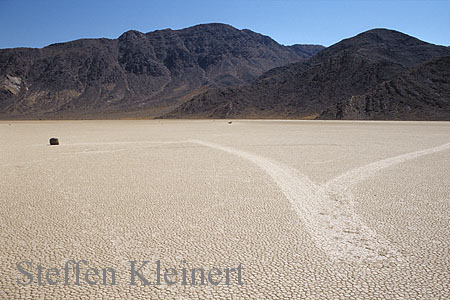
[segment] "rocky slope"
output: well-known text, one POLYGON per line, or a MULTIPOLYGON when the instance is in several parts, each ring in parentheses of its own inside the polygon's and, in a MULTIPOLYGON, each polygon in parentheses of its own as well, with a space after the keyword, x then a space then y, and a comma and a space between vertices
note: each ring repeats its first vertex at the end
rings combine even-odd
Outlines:
POLYGON ((159 30, 145 34, 137 31, 128 31, 116 39, 86 39, 56 44, 40 49, 30 49, 20 48, 0 50, 0 117, 6 118, 43 117, 43 118, 85 116, 99 117, 112 116, 141 116, 152 117, 168 111, 209 87, 237 86, 249 83, 269 69, 300 61, 322 50, 322 46, 306 45, 282 46, 270 38, 248 30, 240 30, 224 24, 204 24, 180 30, 159 30))
POLYGON ((324 119, 362 119, 385 120, 450 120, 450 56, 447 56, 434 59, 411 69, 391 80, 386 81, 380 84, 373 90, 365 94, 349 98, 342 102, 338 102, 332 107, 323 112, 320 117, 324 119))
POLYGON ((222 118, 293 118, 312 119, 316 118, 347 119, 450 119, 448 91, 448 58, 434 59, 450 55, 450 48, 430 44, 396 31, 384 29, 374 29, 342 41, 322 51, 318 54, 305 61, 270 70, 258 78, 254 83, 245 86, 211 89, 194 97, 163 117, 222 118))

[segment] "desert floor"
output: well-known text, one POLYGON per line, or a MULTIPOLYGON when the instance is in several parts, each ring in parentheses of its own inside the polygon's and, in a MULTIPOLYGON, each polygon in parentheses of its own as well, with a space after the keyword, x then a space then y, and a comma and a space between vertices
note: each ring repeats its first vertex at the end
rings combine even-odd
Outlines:
MULTIPOLYGON (((324 299, 450 299, 450 123, 440 122, 252 121, 236 120, 231 124, 223 120, 191 121, 48 121, 0 122, 0 299, 324 299), (184 268, 201 267, 205 269, 242 266, 242 286, 233 277, 230 285, 166 285, 156 286, 130 285, 130 261, 150 261, 143 274, 149 278, 155 275, 153 263, 159 259, 164 267, 184 268), (116 270, 116 285, 89 285, 82 279, 79 286, 74 284, 74 268, 70 268, 69 285, 64 286, 64 275, 56 285, 38 284, 36 265, 63 270, 65 262, 70 259, 87 261, 89 266, 97 268, 111 267, 116 270), (19 261, 31 261, 34 265, 27 270, 34 276, 32 284, 21 286, 28 278, 16 268, 19 261), (48 146, 49 137, 59 137, 60 146, 48 146)), ((82 265, 80 273, 84 274, 88 267, 82 265)))

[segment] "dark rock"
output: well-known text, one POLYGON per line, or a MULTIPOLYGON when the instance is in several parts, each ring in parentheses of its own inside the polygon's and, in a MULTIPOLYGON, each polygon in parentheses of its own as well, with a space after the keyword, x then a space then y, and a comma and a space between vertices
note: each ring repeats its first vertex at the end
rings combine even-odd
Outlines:
POLYGON ((52 145, 59 145, 59 141, 58 138, 50 138, 49 142, 51 146, 52 145))
POLYGON ((450 104, 450 56, 446 56, 428 61, 413 68, 388 81, 383 82, 374 89, 369 92, 362 95, 349 98, 332 106, 323 112, 321 116, 322 119, 374 119, 378 120, 393 119, 400 120, 404 119, 415 120, 449 120, 450 104))
POLYGON ((300 56, 306 59, 307 58, 311 57, 325 49, 325 47, 320 45, 310 45, 294 44, 296 45, 288 46, 288 47, 300 56))
POLYGON ((347 119, 377 119, 450 120, 450 113, 448 93, 448 82, 447 59, 432 60, 439 57, 450 56, 450 51, 448 47, 433 45, 396 31, 384 29, 374 29, 342 41, 322 51, 305 61, 273 69, 260 76, 254 83, 234 88, 220 88, 210 89, 194 97, 171 112, 167 113, 164 117, 189 118, 280 118, 312 119, 316 118, 347 119), (430 65, 420 66, 431 60, 430 65))
POLYGON ((219 86, 240 85, 249 83, 269 69, 300 61, 322 50, 316 46, 303 48, 300 44, 292 48, 281 45, 268 37, 248 30, 240 30, 224 24, 204 24, 180 30, 159 30, 145 34, 137 31, 127 31, 117 39, 85 39, 51 45, 41 49, 31 49, 19 48, 0 50, 0 114, 7 117, 16 116, 24 116, 50 118, 87 115, 100 117, 115 114, 132 113, 138 111, 148 117, 160 115, 160 111, 168 111, 210 86, 219 86))

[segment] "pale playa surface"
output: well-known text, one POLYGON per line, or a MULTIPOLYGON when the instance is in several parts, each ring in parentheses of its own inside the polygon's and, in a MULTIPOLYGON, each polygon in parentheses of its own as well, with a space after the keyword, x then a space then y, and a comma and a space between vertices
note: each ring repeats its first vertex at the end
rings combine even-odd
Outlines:
POLYGON ((0 299, 199 299, 450 299, 450 237, 450 123, 397 122, 235 121, 230 125, 223 120, 210 121, 102 121, 0 122, 0 299), (194 286, 129 286, 129 260, 159 260, 167 267, 190 268, 234 267, 242 263, 244 285, 194 286), (86 259, 91 267, 115 267, 118 277, 116 286, 44 285, 19 286, 16 281, 22 277, 15 264, 23 259, 44 266, 62 268, 68 259, 86 259), (47 146, 48 140, 52 136, 60 138, 61 146, 47 146))

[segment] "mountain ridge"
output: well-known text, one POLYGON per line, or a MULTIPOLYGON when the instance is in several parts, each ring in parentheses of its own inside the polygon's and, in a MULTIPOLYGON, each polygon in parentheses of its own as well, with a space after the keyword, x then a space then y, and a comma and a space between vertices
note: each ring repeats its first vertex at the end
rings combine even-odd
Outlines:
MULTIPOLYGON (((126 31, 116 39, 80 39, 63 43, 55 43, 42 48, 12 48, 0 50, 0 114, 7 117, 32 117, 37 116, 45 118, 88 115, 117 115, 129 113, 149 117, 153 117, 178 105, 192 96, 203 91, 205 87, 241 85, 248 83, 269 69, 304 59, 305 54, 300 55, 290 48, 279 44, 269 37, 245 29, 240 30, 226 24, 212 23, 198 25, 179 30, 165 29, 144 33, 134 30, 126 31)), ((312 52, 322 50, 314 46, 312 52)))
MULTIPOLYGON (((233 88, 211 89, 194 97, 163 117, 222 118, 292 118, 296 119, 327 118, 332 118, 331 108, 350 99, 370 92, 383 82, 388 81, 416 66, 434 58, 450 55, 449 48, 428 43, 397 31, 385 29, 373 29, 341 41, 323 50, 307 60, 272 69, 262 75, 249 85, 233 88)), ((404 113, 402 119, 410 118, 421 119, 419 111, 410 114, 404 113)), ((427 107, 421 108, 428 111, 424 119, 433 119, 430 111, 440 109, 427 107)), ((371 115, 370 111, 365 116, 352 114, 355 119, 368 119, 371 115)), ((450 112, 436 112, 441 120, 443 114, 450 120, 450 112)), ((384 114, 384 119, 398 119, 392 114, 384 114)), ((350 116, 335 114, 345 119, 350 116)))
POLYGON ((116 39, 82 39, 49 45, 43 48, 12 48, 0 50, 0 118, 170 118, 267 118, 312 119, 450 120, 447 65, 450 48, 425 42, 398 31, 382 28, 375 28, 343 40, 327 48, 317 45, 281 45, 269 37, 246 29, 237 29, 228 24, 208 23, 177 30, 164 29, 143 33, 136 30, 126 31, 116 39))

